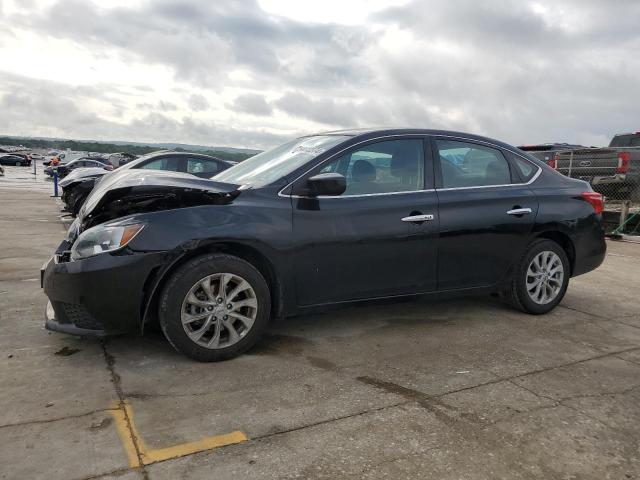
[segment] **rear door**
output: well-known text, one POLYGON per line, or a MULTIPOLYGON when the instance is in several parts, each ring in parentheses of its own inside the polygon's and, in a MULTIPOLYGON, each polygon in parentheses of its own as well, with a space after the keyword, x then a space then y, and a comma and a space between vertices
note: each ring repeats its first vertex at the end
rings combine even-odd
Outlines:
POLYGON ((540 167, 512 153, 491 145, 466 139, 459 139, 448 137, 434 137, 433 143, 436 172, 436 188, 439 202, 440 234, 438 257, 438 290, 446 290, 494 285, 501 280, 511 265, 521 254, 528 243, 538 209, 538 200, 526 184, 539 173, 540 167))
POLYGON ((298 304, 307 305, 433 291, 436 287, 437 223, 437 198, 432 186, 433 170, 430 154, 425 165, 425 138, 414 136, 389 140, 373 140, 352 148, 311 171, 294 185, 294 191, 315 173, 336 172, 346 176, 347 189, 342 195, 313 197, 293 196, 294 265, 298 304))

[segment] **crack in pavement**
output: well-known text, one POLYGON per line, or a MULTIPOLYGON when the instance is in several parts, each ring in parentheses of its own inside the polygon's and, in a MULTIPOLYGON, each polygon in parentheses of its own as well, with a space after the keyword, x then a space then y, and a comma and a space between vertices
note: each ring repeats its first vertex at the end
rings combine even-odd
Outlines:
POLYGON ((138 462, 138 470, 141 474, 144 480, 148 480, 149 476, 143 461, 137 438, 132 427, 132 423, 127 410, 125 407, 126 401, 121 385, 121 379, 115 370, 115 357, 108 352, 107 347, 107 340, 102 340, 102 347, 107 368, 111 376, 112 382, 118 398, 118 409, 122 410, 126 423, 129 435, 135 450, 138 462))
POLYGON ((32 420, 21 422, 12 423, 0 425, 0 429, 4 428, 37 424, 45 424, 69 419, 80 418, 92 415, 98 413, 105 413, 110 412, 117 409, 111 408, 107 408, 103 409, 98 409, 78 414, 74 414, 56 418, 37 420, 32 420))

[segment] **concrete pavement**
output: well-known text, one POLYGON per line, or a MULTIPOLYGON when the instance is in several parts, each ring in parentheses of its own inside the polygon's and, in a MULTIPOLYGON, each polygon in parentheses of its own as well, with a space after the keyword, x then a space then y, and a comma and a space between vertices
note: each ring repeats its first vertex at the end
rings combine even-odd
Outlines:
POLYGON ((488 297, 441 302, 416 301, 344 309, 278 323, 251 353, 221 364, 199 364, 178 355, 158 332, 141 337, 119 337, 104 343, 48 333, 42 327, 46 299, 39 286, 39 269, 64 235, 57 204, 43 191, 0 188, 0 412, 0 479, 177 478, 466 478, 593 478, 640 478, 640 279, 640 245, 610 242, 608 259, 599 270, 572 280, 565 301, 551 314, 539 318, 522 314, 488 297))

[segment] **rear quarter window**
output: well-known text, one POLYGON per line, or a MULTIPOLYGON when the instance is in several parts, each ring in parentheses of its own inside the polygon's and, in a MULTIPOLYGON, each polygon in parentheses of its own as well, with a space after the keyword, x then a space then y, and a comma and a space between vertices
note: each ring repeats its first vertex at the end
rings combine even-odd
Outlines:
POLYGON ((509 159, 516 172, 522 181, 526 183, 534 176, 538 169, 538 167, 532 163, 513 153, 509 151, 506 151, 507 156, 509 159))

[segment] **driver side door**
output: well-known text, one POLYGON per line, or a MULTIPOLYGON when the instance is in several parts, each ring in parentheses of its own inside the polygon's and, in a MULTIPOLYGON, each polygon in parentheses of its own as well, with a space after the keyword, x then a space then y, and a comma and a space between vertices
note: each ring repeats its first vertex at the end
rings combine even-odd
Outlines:
POLYGON ((355 147, 325 162, 299 180, 297 187, 303 186, 308 178, 318 173, 336 172, 346 176, 347 189, 342 195, 310 197, 296 194, 296 184, 292 198, 293 216, 294 256, 293 260, 298 304, 304 306, 432 291, 436 289, 436 265, 438 224, 437 198, 433 189, 433 170, 429 148, 425 148, 425 138, 415 136, 390 140, 374 141, 355 147), (410 221, 420 215, 430 220, 410 221))

